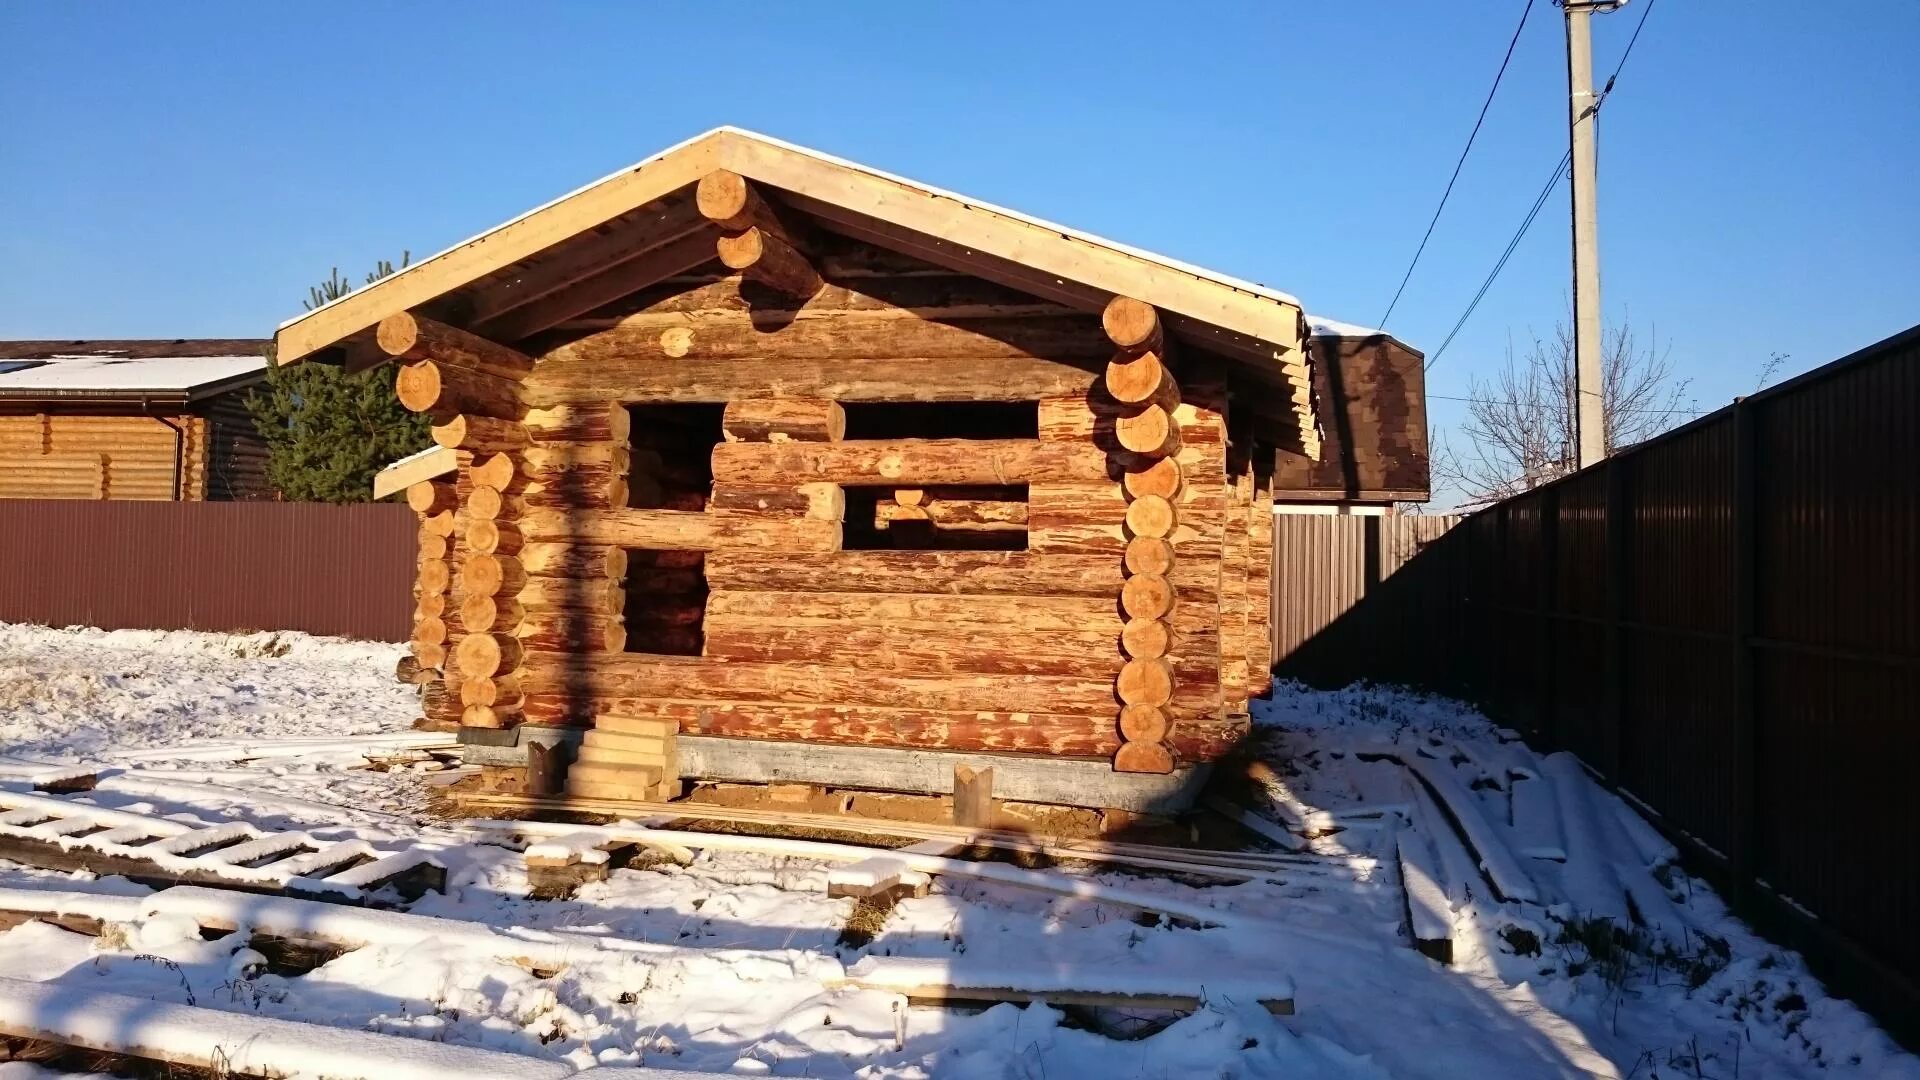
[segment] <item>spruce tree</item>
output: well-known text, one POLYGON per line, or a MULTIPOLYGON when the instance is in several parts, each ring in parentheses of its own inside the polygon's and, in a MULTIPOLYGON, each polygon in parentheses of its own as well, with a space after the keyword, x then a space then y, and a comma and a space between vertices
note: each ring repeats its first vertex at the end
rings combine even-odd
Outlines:
MULTIPOLYGON (((395 396, 393 371, 387 365, 349 375, 336 365, 309 362, 286 366, 270 364, 264 391, 251 394, 246 404, 268 449, 267 476, 282 500, 342 503, 370 501, 374 475, 388 463, 431 445, 428 419, 404 409, 395 396)), ((310 310, 348 293, 353 286, 334 269, 327 281, 311 288, 305 306, 310 310)), ((381 260, 365 278, 369 284, 396 271, 391 261, 381 260)), ((401 267, 407 266, 409 256, 403 252, 401 267)))

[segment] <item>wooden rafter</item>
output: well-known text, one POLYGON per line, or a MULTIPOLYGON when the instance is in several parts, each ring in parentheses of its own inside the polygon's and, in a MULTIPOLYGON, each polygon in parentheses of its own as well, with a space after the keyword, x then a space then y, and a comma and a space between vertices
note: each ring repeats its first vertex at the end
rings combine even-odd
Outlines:
POLYGON ((704 225, 646 249, 633 258, 609 266, 561 291, 555 292, 477 325, 476 330, 495 340, 518 342, 661 280, 680 274, 715 257, 713 230, 704 225))

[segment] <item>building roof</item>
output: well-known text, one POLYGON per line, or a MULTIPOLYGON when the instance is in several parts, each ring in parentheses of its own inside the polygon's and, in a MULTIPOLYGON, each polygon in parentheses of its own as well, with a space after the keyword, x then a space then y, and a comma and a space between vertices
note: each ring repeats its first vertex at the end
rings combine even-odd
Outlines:
POLYGON ((381 362, 371 343, 373 327, 386 316, 409 310, 512 345, 568 318, 714 257, 709 224, 693 210, 693 186, 709 172, 729 170, 758 185, 812 225, 1092 313, 1120 294, 1159 307, 1173 336, 1228 357, 1272 406, 1304 453, 1318 454, 1318 439, 1305 344, 1307 333, 1298 301, 1280 292, 751 132, 724 126, 671 148, 282 324, 276 335, 279 363, 292 363, 326 349, 352 364, 381 362))
POLYGON ((0 341, 0 397, 11 399, 108 399, 151 398, 192 401, 254 383, 265 377, 268 342, 258 339, 144 340, 0 341))

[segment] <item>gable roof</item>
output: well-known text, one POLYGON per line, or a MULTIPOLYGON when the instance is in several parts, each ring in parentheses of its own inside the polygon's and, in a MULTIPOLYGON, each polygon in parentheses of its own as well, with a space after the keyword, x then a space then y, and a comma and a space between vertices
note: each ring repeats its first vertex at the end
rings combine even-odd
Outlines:
POLYGON ((506 343, 518 342, 557 322, 714 257, 711 234, 693 206, 693 186, 708 172, 728 169, 770 189, 788 208, 827 229, 1092 313, 1119 294, 1159 307, 1173 334, 1234 360, 1258 393, 1279 399, 1271 413, 1289 417, 1302 450, 1318 452, 1301 305, 1285 294, 738 128, 721 127, 626 168, 281 325, 276 334, 278 363, 290 363, 338 346, 349 363, 381 360, 370 344, 372 328, 387 315, 412 310, 506 343))
POLYGON ((158 398, 191 402, 258 382, 266 375, 268 342, 259 339, 147 340, 0 341, 0 398, 17 400, 158 398))

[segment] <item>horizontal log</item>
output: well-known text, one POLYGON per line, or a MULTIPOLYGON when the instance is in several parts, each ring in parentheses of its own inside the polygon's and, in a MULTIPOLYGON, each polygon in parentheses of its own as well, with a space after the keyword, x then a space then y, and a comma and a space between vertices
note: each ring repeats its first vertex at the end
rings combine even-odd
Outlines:
POLYGON ((1124 296, 1115 296, 1103 309, 1101 321, 1103 330, 1114 345, 1123 349, 1145 348, 1160 340, 1162 333, 1157 310, 1150 304, 1124 296))
POLYGON ((773 290, 801 300, 813 297, 824 283, 805 254, 786 238, 769 229, 755 226, 737 235, 722 235, 716 239, 716 253, 722 264, 773 290))
POLYGON ((460 726, 472 728, 496 729, 509 726, 518 719, 517 710, 478 704, 465 706, 461 711, 460 726))
POLYGON ((920 625, 938 629, 962 625, 997 627, 1007 630, 1078 632, 1101 632, 1117 638, 1121 622, 1114 597, 947 595, 887 593, 775 592, 732 592, 715 590, 707 600, 708 619, 767 620, 799 625, 810 622, 830 628, 864 625, 920 625))
POLYGON ((724 411, 722 429, 725 440, 730 442, 803 441, 837 441, 844 438, 846 425, 844 408, 832 399, 776 397, 747 399, 728 402, 724 411))
POLYGON ((970 751, 1042 753, 1078 757, 1109 756, 1120 743, 1111 714, 1064 714, 1019 710, 994 711, 971 709, 949 711, 863 706, 827 706, 764 702, 708 702, 606 698, 552 693, 529 695, 524 710, 529 723, 587 725, 598 714, 614 713, 673 721, 683 733, 805 742, 970 751))
POLYGON ((940 630, 922 625, 849 625, 837 628, 708 615, 704 627, 706 656, 737 660, 849 664, 865 670, 916 673, 1072 675, 1114 678, 1124 662, 1115 633, 1107 631, 1017 631, 985 626, 957 626, 940 630))
POLYGON ((427 618, 444 618, 448 598, 444 592, 434 592, 417 595, 413 616, 416 621, 427 618))
POLYGON ((1124 566, 1130 574, 1151 574, 1166 575, 1174 566, 1174 551, 1172 545, 1164 538, 1144 536, 1136 536, 1127 542, 1124 557, 1124 566))
POLYGON ((926 501, 923 505, 905 506, 892 502, 876 503, 874 525, 878 528, 887 528, 895 521, 927 521, 933 528, 963 532, 1025 532, 1028 527, 1028 504, 1024 501, 946 498, 926 501))
POLYGON ((500 673, 510 672, 521 665, 523 656, 522 646, 516 637, 500 632, 469 632, 458 644, 455 657, 459 671, 464 678, 492 677, 500 673))
MULTIPOLYGON (((1092 441, 1109 451, 1125 452, 1114 436, 1119 418, 1138 412, 1140 407, 1115 401, 1102 387, 1092 392, 1044 397, 1039 402, 1040 438, 1047 441, 1092 441)), ((1162 411, 1167 412, 1179 429, 1181 447, 1193 448, 1196 457, 1201 454, 1223 455, 1226 436, 1224 417, 1219 413, 1184 401, 1169 410, 1162 404, 1162 411)))
POLYGON ((460 583, 465 596, 513 596, 520 593, 528 578, 518 560, 510 555, 469 554, 461 565, 460 583))
POLYGON ((1172 375, 1157 352, 1146 351, 1136 355, 1123 355, 1108 363, 1102 383, 1115 400, 1122 403, 1140 404, 1163 398, 1172 393, 1177 400, 1177 391, 1173 386, 1172 375))
POLYGON ((778 517, 746 511, 678 511, 627 509, 598 511, 533 510, 521 519, 522 532, 531 542, 564 542, 634 548, 701 551, 729 548, 805 552, 838 550, 841 542, 841 523, 810 518, 778 517))
POLYGON ((523 647, 532 652, 554 652, 619 653, 626 647, 626 629, 616 616, 577 610, 537 610, 527 614, 515 632, 523 647))
POLYGON ((915 551, 848 551, 819 554, 801 554, 716 551, 705 556, 706 579, 713 590, 740 592, 915 593, 919 594, 1114 597, 1123 582, 1118 562, 1111 557, 1037 556, 1029 552, 915 551))
POLYGON ((602 579, 587 579, 573 580, 547 577, 530 579, 517 598, 525 609, 536 613, 569 610, 583 610, 617 616, 626 605, 626 591, 621 583, 602 579))
POLYGON ((1135 500, 1128 506, 1125 517, 1125 523, 1128 530, 1134 537, 1165 538, 1173 535, 1178 519, 1173 503, 1163 497, 1150 495, 1135 500))
POLYGON ((631 437, 631 415, 624 406, 616 403, 601 402, 558 405, 546 408, 529 410, 523 422, 530 437, 537 442, 606 443, 625 446, 631 437))
POLYGON ((448 660, 449 651, 445 643, 413 642, 410 646, 411 655, 416 659, 421 668, 435 670, 442 668, 448 660))
POLYGON ((519 518, 524 513, 525 501, 522 495, 506 494, 492 487, 474 487, 467 497, 465 508, 468 519, 489 520, 511 520, 519 518))
POLYGON ((507 493, 516 493, 524 477, 513 454, 508 452, 497 452, 476 457, 468 468, 467 478, 474 488, 489 487, 498 492, 507 493))
POLYGON ((527 446, 530 441, 527 429, 518 422, 471 414, 460 414, 445 422, 433 426, 431 434, 436 444, 450 448, 486 453, 514 450, 527 446))
POLYGON ((926 440, 861 440, 836 442, 724 443, 713 447, 712 472, 716 483, 788 483, 823 482, 857 486, 893 481, 908 486, 1033 483, 1047 481, 1097 481, 1113 479, 1107 456, 1092 444, 1064 444, 1027 440, 930 439, 926 440))
POLYGON ((1171 751, 1161 743, 1131 742, 1122 743, 1114 758, 1114 767, 1117 772, 1163 774, 1172 772, 1175 764, 1171 751))
POLYGON ((530 686, 550 685, 576 688, 575 692, 597 697, 707 699, 849 705, 864 704, 906 708, 1071 711, 1115 710, 1114 678, 1025 675, 909 675, 807 663, 786 664, 687 657, 664 657, 625 653, 579 657, 550 653, 534 653, 527 656, 525 682, 530 686))
POLYGON ((423 530, 419 532, 416 541, 416 552, 420 559, 444 559, 448 557, 450 546, 450 538, 423 530))
POLYGON ((519 556, 525 571, 533 577, 583 578, 596 577, 619 579, 627 574, 628 556, 625 548, 581 545, 568 542, 524 543, 519 556))
POLYGON ((424 481, 410 486, 406 493, 409 508, 419 515, 430 516, 454 509, 459 502, 454 483, 443 481, 424 481))
POLYGON ((737 234, 756 227, 781 228, 781 222, 774 209, 749 181, 737 173, 718 168, 703 175, 696 185, 695 203, 700 214, 726 233, 737 234))
POLYGON ((1170 650, 1171 636, 1167 624, 1158 617, 1134 617, 1129 619, 1122 631, 1121 640, 1122 651, 1130 658, 1154 658, 1165 657, 1170 650))
POLYGON ((487 632, 494 631, 511 633, 518 627, 524 617, 524 609, 520 600, 512 597, 500 597, 482 594, 465 596, 460 606, 460 621, 469 632, 487 632))
POLYGON ((715 510, 736 510, 790 514, 830 521, 842 521, 845 515, 845 490, 838 484, 814 482, 789 486, 715 483, 705 507, 715 510))
POLYGON ((540 407, 590 400, 614 400, 629 403, 703 402, 718 403, 769 394, 769 382, 782 395, 833 399, 842 402, 916 401, 920 402, 1029 401, 1050 395, 1082 394, 1100 378, 1087 367, 1055 359, 1017 357, 971 360, 964 357, 915 355, 891 358, 866 358, 858 347, 847 348, 845 357, 817 358, 785 352, 774 342, 742 342, 743 357, 719 357, 699 352, 665 363, 668 355, 655 343, 648 354, 628 353, 643 346, 630 342, 619 347, 573 355, 565 345, 543 361, 525 387, 527 404, 540 407))
POLYGON ((1114 436, 1120 447, 1133 453, 1153 457, 1163 456, 1178 450, 1181 432, 1171 413, 1159 404, 1149 404, 1138 411, 1119 415, 1114 419, 1114 436))
POLYGON ((459 689, 462 705, 481 705, 517 708, 523 704, 524 696, 518 676, 508 675, 500 678, 471 678, 461 680, 459 689))
POLYGON ((423 595, 444 594, 451 582, 451 568, 446 560, 438 559, 422 560, 417 569, 416 584, 423 595))
POLYGON ((491 376, 512 380, 523 378, 534 366, 531 358, 507 346, 424 317, 402 312, 386 317, 376 327, 376 342, 384 353, 405 363, 431 361, 482 372, 491 376))
POLYGON ((444 621, 437 617, 429 617, 418 620, 413 627, 410 640, 413 645, 428 644, 444 644, 447 639, 447 628, 444 621))
POLYGON ((519 384, 480 372, 433 362, 417 362, 400 367, 396 376, 396 394, 402 405, 414 412, 427 414, 438 422, 445 422, 464 412, 515 420, 523 413, 519 384))
POLYGON ((1126 740, 1151 743, 1163 741, 1170 732, 1170 721, 1164 710, 1156 706, 1134 704, 1123 706, 1119 714, 1118 723, 1121 736, 1126 740))
POLYGON ((1114 689, 1122 703, 1164 707, 1170 703, 1173 691, 1173 673, 1167 661, 1160 658, 1135 658, 1127 661, 1114 683, 1114 689))
POLYGON ((1129 470, 1123 476, 1123 486, 1129 496, 1137 498, 1153 494, 1172 500, 1180 494, 1183 484, 1181 465, 1176 457, 1162 457, 1153 460, 1143 468, 1129 470))
POLYGON ((523 547, 523 538, 515 523, 476 518, 468 522, 465 538, 468 551, 475 554, 515 555, 523 547))

